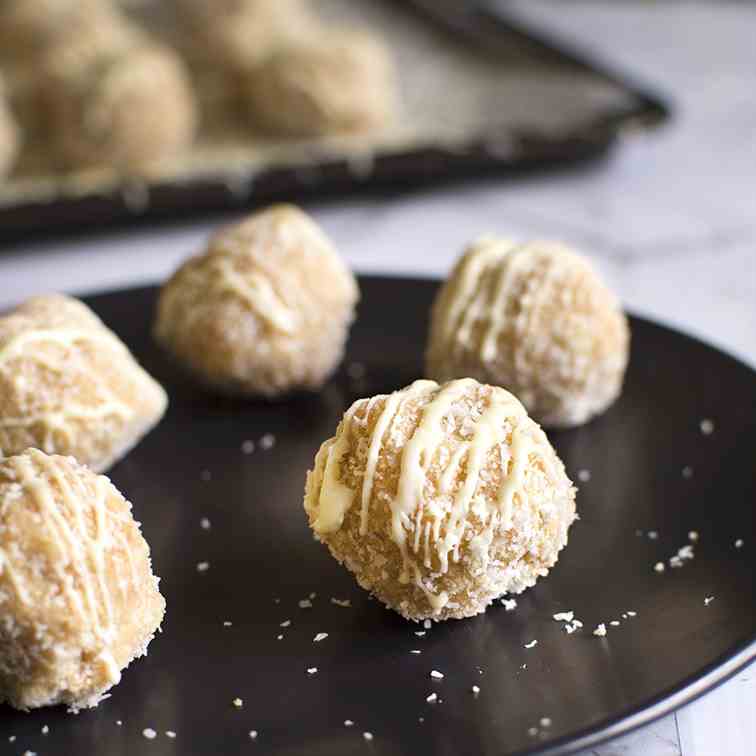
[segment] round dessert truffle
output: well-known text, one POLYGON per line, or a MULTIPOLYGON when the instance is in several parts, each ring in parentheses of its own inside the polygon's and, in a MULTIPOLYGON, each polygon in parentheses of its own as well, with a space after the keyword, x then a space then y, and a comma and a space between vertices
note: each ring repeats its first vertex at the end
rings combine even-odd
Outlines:
POLYGON ((575 491, 558 456, 544 434, 515 397, 503 389, 465 378, 442 385, 423 379, 396 393, 356 401, 346 413, 334 436, 321 446, 306 482, 304 506, 316 537, 326 544, 335 558, 353 572, 359 584, 409 620, 464 618, 483 612, 488 604, 504 593, 519 593, 547 574, 567 540, 568 529, 575 517, 575 491))
POLYGON ((335 134, 371 132, 387 126, 392 120, 396 110, 396 76, 390 51, 381 40, 366 32, 353 30, 314 33, 307 41, 280 47, 262 64, 249 72, 242 86, 250 119, 262 129, 295 137, 314 137, 335 134))
POLYGON ((189 57, 213 67, 221 66, 232 72, 246 71, 258 65, 268 57, 275 48, 288 41, 295 40, 307 35, 316 23, 307 6, 302 0, 213 0, 180 0, 178 6, 187 31, 184 41, 189 57))
POLYGON ((52 48, 72 42, 97 46, 122 24, 123 17, 111 0, 13 0, 0 3, 0 53, 4 59, 17 58, 26 65, 33 63, 35 57, 44 56, 52 48))
POLYGON ((272 397, 291 390, 319 388, 335 370, 343 355, 344 345, 359 294, 356 281, 325 234, 306 214, 294 206, 280 205, 254 214, 239 224, 222 230, 212 238, 205 253, 186 262, 165 285, 159 300, 155 333, 157 341, 187 366, 205 384, 227 394, 272 397))
POLYGON ((187 71, 177 54, 167 47, 155 44, 125 29, 119 43, 106 49, 95 49, 88 46, 69 45, 57 49, 47 56, 44 67, 42 93, 56 140, 56 149, 67 168, 106 166, 125 172, 140 172, 163 160, 172 158, 186 150, 194 139, 198 121, 197 107, 187 71))
POLYGON ((426 365, 428 376, 440 381, 466 376, 504 387, 515 393, 534 418, 548 427, 575 427, 603 411, 620 395, 629 352, 629 326, 616 297, 602 282, 587 260, 561 244, 540 242, 522 244, 485 237, 468 248, 441 289, 433 306, 426 365))
POLYGON ((0 79, 0 179, 4 178, 11 170, 18 154, 19 142, 19 130, 15 119, 11 113, 6 100, 5 91, 2 79, 0 79))
POLYGON ((81 302, 58 294, 31 299, 0 320, 0 456, 18 454, 30 447, 71 456, 97 471, 106 469, 132 448, 163 416, 167 403, 166 393, 138 364, 123 343, 81 302))
POLYGON ((131 512, 131 506, 105 476, 98 476, 69 457, 50 456, 32 449, 0 462, 0 615, 0 700, 22 709, 65 703, 74 709, 95 706, 107 690, 119 682, 122 670, 145 652, 163 617, 166 604, 158 589, 158 580, 152 573, 149 549, 131 512))

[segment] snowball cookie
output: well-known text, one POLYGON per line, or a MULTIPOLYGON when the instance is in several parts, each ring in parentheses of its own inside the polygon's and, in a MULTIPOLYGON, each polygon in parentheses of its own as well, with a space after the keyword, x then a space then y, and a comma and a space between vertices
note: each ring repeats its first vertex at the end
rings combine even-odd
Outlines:
POLYGON ((0 77, 0 179, 4 178, 11 170, 17 156, 19 147, 19 130, 14 117, 11 113, 6 101, 5 90, 2 79, 0 77))
POLYGON ((469 246, 437 297, 432 310, 426 373, 438 381, 465 376, 505 387, 517 395, 534 418, 548 427, 567 427, 581 424, 603 411, 619 396, 628 359, 629 326, 616 298, 601 281, 587 260, 561 244, 541 242, 522 244, 487 237, 469 246))
POLYGON ((309 217, 295 206, 279 205, 254 214, 237 225, 222 230, 211 239, 207 252, 186 262, 166 284, 160 296, 155 333, 157 341, 193 371, 202 382, 222 392, 237 395, 272 397, 294 389, 318 389, 334 371, 343 357, 344 345, 359 295, 356 281, 327 237, 309 217))
POLYGON ((28 65, 34 57, 44 55, 53 47, 73 41, 98 44, 101 37, 106 37, 121 21, 122 17, 113 3, 108 0, 5 0, 0 3, 0 53, 5 58, 16 58, 21 62, 28 65))
POLYGON ((167 405, 166 393, 138 364, 123 343, 82 302, 60 295, 35 297, 0 319, 0 457, 17 454, 31 446, 48 452, 74 456, 80 462, 98 471, 106 469, 131 449, 162 417, 167 405))
POLYGON ((193 143, 198 121, 198 110, 188 74, 178 55, 168 47, 155 44, 139 36, 125 35, 120 45, 106 51, 88 52, 89 48, 71 46, 58 50, 46 60, 44 92, 57 149, 63 162, 70 168, 109 166, 125 172, 139 172, 157 162, 180 154, 193 143))
POLYGON ((461 618, 476 615, 502 593, 520 593, 548 573, 567 541, 567 531, 575 516, 575 491, 561 462, 541 429, 527 414, 520 402, 504 389, 480 384, 471 378, 444 384, 421 380, 398 392, 356 401, 346 413, 334 436, 323 444, 307 477, 304 506, 316 537, 327 545, 334 557, 354 573, 359 584, 409 620, 461 618))
POLYGON ((120 681, 121 671, 134 659, 145 654, 149 643, 162 620, 166 606, 151 568, 150 551, 125 499, 106 477, 97 475, 70 457, 50 456, 32 449, 0 462, 0 617, 0 700, 22 709, 65 703, 76 709, 97 705, 107 690, 120 681))
POLYGON ((263 64, 249 73, 244 84, 244 92, 250 119, 265 130, 295 137, 312 137, 333 134, 375 131, 392 122, 397 107, 396 76, 392 58, 386 45, 378 38, 366 32, 346 29, 314 35, 307 41, 280 48, 263 64))
POLYGON ((306 3, 301 0, 212 0, 180 0, 178 7, 187 30, 186 41, 191 57, 234 72, 245 71, 258 65, 269 56, 274 49, 287 41, 295 40, 307 35, 316 23, 306 3))

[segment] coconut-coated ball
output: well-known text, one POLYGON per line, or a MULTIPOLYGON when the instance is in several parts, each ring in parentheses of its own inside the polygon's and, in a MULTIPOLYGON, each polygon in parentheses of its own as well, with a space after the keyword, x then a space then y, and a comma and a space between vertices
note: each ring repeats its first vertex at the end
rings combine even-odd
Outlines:
POLYGON ((312 219, 295 206, 277 205, 249 216, 239 224, 221 230, 211 239, 207 251, 183 264, 163 288, 159 301, 155 331, 156 339, 205 384, 221 392, 237 395, 273 397, 292 390, 319 389, 340 363, 359 293, 355 278, 342 261, 332 243, 312 219))
POLYGON ((243 93, 251 122, 270 132, 297 137, 314 137, 330 135, 370 132, 386 127, 394 118, 398 99, 394 63, 387 46, 381 39, 363 30, 342 29, 314 34, 304 41, 280 47, 262 64, 249 72, 243 84, 243 93))
POLYGON ((47 295, 31 299, 0 319, 0 457, 18 454, 31 446, 52 454, 70 455, 97 471, 105 470, 128 452, 162 417, 168 403, 163 388, 147 374, 116 335, 108 329, 86 305, 74 299, 59 295, 47 295))
POLYGON ((122 22, 123 18, 115 4, 109 0, 7 0, 0 3, 0 55, 7 60, 15 59, 25 65, 33 64, 36 59, 47 54, 50 49, 73 42, 96 45, 122 22))
POLYGON ((188 73, 178 55, 168 47, 152 42, 125 29, 119 44, 100 50, 84 45, 60 47, 47 56, 42 77, 42 96, 46 104, 56 148, 62 162, 69 168, 109 167, 127 173, 149 171, 155 164, 179 156, 192 144, 198 124, 198 110, 188 73))
POLYGON ((538 425, 530 419, 520 402, 506 390, 463 378, 443 385, 423 379, 398 392, 356 401, 346 413, 334 436, 323 444, 307 477, 304 505, 313 533, 355 576, 360 585, 409 620, 464 618, 483 612, 491 601, 505 593, 519 593, 547 574, 567 541, 568 529, 575 517, 575 491, 557 454, 538 425))
POLYGON ((21 710, 64 703, 75 709, 97 705, 106 691, 119 682, 122 672, 133 659, 145 654, 149 643, 161 623, 166 605, 151 567, 149 549, 131 512, 131 506, 105 476, 99 476, 69 457, 51 456, 32 449, 0 462, 0 688, 0 699, 21 710))
POLYGON ((587 259, 559 243, 535 242, 524 244, 486 237, 468 247, 440 291, 433 306, 426 359, 427 375, 439 381, 466 376, 504 387, 517 395, 534 419, 550 428, 578 426, 604 411, 620 395, 628 359, 630 335, 628 323, 615 295, 605 286, 587 259))
POLYGON ((179 0, 177 5, 185 29, 184 44, 190 57, 196 61, 234 73, 250 70, 261 63, 280 45, 306 35, 316 22, 307 3, 301 0, 188 0, 179 0))

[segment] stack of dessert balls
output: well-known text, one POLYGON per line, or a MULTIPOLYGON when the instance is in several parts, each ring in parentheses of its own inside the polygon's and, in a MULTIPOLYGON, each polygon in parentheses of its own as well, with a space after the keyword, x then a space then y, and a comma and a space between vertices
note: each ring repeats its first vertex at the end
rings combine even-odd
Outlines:
POLYGON ((160 12, 172 15, 166 24, 140 23, 139 14, 127 14, 115 0, 16 0, 0 4, 0 65, 13 86, 0 85, 0 179, 12 171, 21 150, 28 152, 34 165, 48 158, 47 173, 108 169, 120 175, 153 176, 165 167, 189 158, 203 121, 216 123, 218 98, 207 94, 223 90, 233 107, 221 109, 236 134, 255 140, 316 138, 373 133, 389 126, 397 116, 398 91, 396 67, 387 42, 365 28, 343 27, 321 21, 315 12, 317 4, 300 0, 171 0, 160 12))
MULTIPOLYGON (((358 400, 346 411, 333 437, 323 443, 306 478, 304 508, 315 537, 378 599, 411 621, 473 617, 504 593, 519 593, 547 574, 556 562, 575 517, 575 488, 541 426, 575 426, 604 411, 620 392, 628 355, 629 329, 618 303, 584 258, 558 244, 521 244, 487 237, 467 248, 433 305, 427 355, 427 376, 392 393, 358 400)), ((65 702, 74 709, 97 704, 132 660, 145 652, 166 607, 151 567, 149 550, 126 500, 102 474, 124 455, 160 420, 168 404, 164 390, 141 368, 127 348, 83 303, 55 294, 32 299, 0 319, 0 605, 0 698, 21 709, 65 702)), ((339 367, 359 296, 358 284, 325 233, 299 208, 284 205, 262 210, 212 236, 204 252, 187 260, 161 289, 153 334, 168 356, 205 389, 236 397, 280 398, 296 391, 318 391, 339 367)))

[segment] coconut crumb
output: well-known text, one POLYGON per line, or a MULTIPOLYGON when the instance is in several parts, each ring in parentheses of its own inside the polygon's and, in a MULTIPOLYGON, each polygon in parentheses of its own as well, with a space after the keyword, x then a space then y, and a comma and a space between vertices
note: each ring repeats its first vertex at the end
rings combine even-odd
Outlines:
POLYGON ((317 674, 319 668, 315 667, 310 667, 306 670, 309 675, 313 675, 317 674))
POLYGON ((704 597, 704 605, 707 606, 713 602, 715 598, 714 596, 704 597))
POLYGON ((539 731, 536 727, 530 727, 528 730, 528 735, 532 737, 533 737, 537 736, 539 731))
POLYGON ((593 635, 598 637, 602 637, 606 636, 607 632, 606 627, 604 623, 600 623, 593 631, 593 635))
POLYGON ((549 717, 542 717, 540 720, 540 724, 542 728, 547 728, 551 727, 552 721, 549 717))
POLYGON ((412 654, 414 654, 418 655, 422 653, 421 650, 417 649, 413 649, 409 652, 412 654))
POLYGON ((276 638, 279 642, 280 641, 284 639, 284 635, 282 634, 278 634, 276 638))
POLYGON ((237 697, 232 702, 233 706, 237 708, 242 708, 243 706, 243 701, 241 698, 237 697))
POLYGON ((313 641, 314 643, 318 643, 328 638, 328 633, 322 632, 315 634, 313 641))
POLYGON ((657 540, 659 536, 658 531, 654 530, 649 530, 651 531, 648 531, 647 535, 650 540, 657 540))
POLYGON ((654 569, 657 573, 661 573, 665 571, 665 565, 663 562, 659 561, 654 565, 654 569))
POLYGON ((204 561, 202 562, 197 563, 196 568, 197 572, 199 573, 203 573, 208 571, 210 566, 210 562, 204 561))
POLYGON ((426 702, 430 703, 434 703, 437 702, 438 698, 436 693, 433 693, 426 697, 426 702))
POLYGON ((433 669, 430 673, 431 678, 438 680, 440 680, 444 678, 443 674, 433 669))
POLYGON ((245 440, 241 446, 241 450, 243 454, 248 455, 252 454, 255 450, 255 446, 254 441, 250 440, 245 440))
POLYGON ((166 730, 165 733, 166 737, 170 739, 174 739, 177 737, 177 733, 174 731, 170 730, 166 730))
POLYGON ((426 632, 424 631, 415 631, 415 635, 418 637, 424 637, 426 634, 426 632))
POLYGON ((201 529, 206 530, 212 529, 211 528, 211 521, 206 517, 202 517, 200 520, 200 525, 201 529))
POLYGON ((590 470, 586 469, 582 469, 578 471, 577 477, 579 481, 585 483, 591 481, 591 474, 590 470))
POLYGON ((637 612, 635 611, 629 610, 626 612, 627 616, 632 618, 637 616, 637 612))
POLYGON ((142 732, 143 737, 147 739, 152 740, 157 737, 157 733, 154 729, 150 728, 145 728, 142 732))
POLYGON ((41 734, 43 735, 47 735, 50 731, 50 729, 48 725, 44 725, 41 729, 41 734))
POLYGON ((343 608, 347 608, 351 607, 351 601, 348 599, 340 599, 331 597, 330 602, 335 605, 343 608))
POLYGON ((115 722, 117 726, 122 726, 123 723, 122 720, 116 720, 116 722, 115 722))
POLYGON ((473 685, 471 689, 473 695, 477 697, 480 692, 480 687, 477 685, 473 685))
POLYGON ((569 623, 573 621, 574 617, 574 611, 567 611, 565 612, 561 612, 553 614, 553 620, 560 622, 563 621, 569 623))
POLYGON ((538 641, 539 640, 535 639, 530 642, 525 644, 524 643, 524 648, 528 649, 532 649, 533 648, 538 644, 538 641))
POLYGON ((347 719, 345 720, 344 721, 344 726, 346 727, 350 727, 354 726, 354 722, 352 720, 348 719, 347 719))
POLYGON ((312 601, 308 598, 309 599, 304 599, 299 601, 298 604, 299 608, 312 608, 312 601))
POLYGON ((699 534, 696 530, 693 530, 689 531, 688 536, 689 540, 694 543, 698 541, 699 539, 699 534))
POLYGON ((501 603, 504 607, 506 611, 513 611, 517 606, 517 601, 514 599, 501 599, 501 603))
POLYGON ((423 623, 423 627, 427 630, 432 628, 432 623, 430 619, 425 619, 423 623))
POLYGON ((251 730, 249 733, 249 738, 253 740, 256 740, 258 736, 258 731, 256 730, 251 730))
POLYGON ((368 731, 364 731, 366 732, 363 732, 363 738, 367 741, 369 742, 373 740, 373 736, 374 737, 372 733, 368 731))
POLYGON ((700 430, 703 435, 710 435, 714 432, 715 426, 713 421, 709 418, 705 418, 700 421, 700 430))
POLYGON ((737 550, 738 549, 742 548, 744 544, 744 540, 741 538, 735 539, 734 546, 737 550))
POLYGON ((228 620, 224 621, 223 622, 223 627, 232 627, 232 622, 228 620))
POLYGON ((272 434, 269 433, 262 436, 259 442, 260 446, 263 450, 268 450, 272 449, 276 442, 276 437, 272 434))
POLYGON ((291 620, 289 619, 286 620, 280 623, 280 627, 285 628, 291 626, 291 620))
POLYGON ((617 620, 613 620, 608 623, 612 626, 620 626, 621 622, 617 620))

